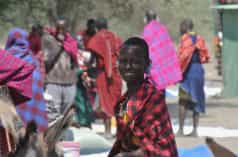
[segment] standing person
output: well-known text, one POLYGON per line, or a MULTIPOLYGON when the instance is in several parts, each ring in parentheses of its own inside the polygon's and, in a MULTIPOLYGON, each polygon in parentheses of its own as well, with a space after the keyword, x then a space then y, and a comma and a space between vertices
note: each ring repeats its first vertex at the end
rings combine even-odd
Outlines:
POLYGON ((36 67, 34 71, 33 72, 32 84, 29 85, 32 91, 32 98, 28 101, 20 105, 16 104, 17 111, 21 118, 25 124, 25 125, 29 122, 34 120, 37 125, 39 131, 41 132, 45 131, 48 127, 48 122, 45 102, 43 98, 43 88, 44 86, 40 71, 40 65, 37 59, 35 58, 30 50, 29 45, 28 38, 27 40, 28 35, 26 31, 20 28, 14 28, 9 31, 7 42, 5 48, 7 52, 11 53, 12 55, 25 61, 28 63, 32 64, 36 67))
POLYGON ((79 66, 76 73, 78 78, 77 85, 77 89, 75 101, 76 113, 76 122, 78 122, 81 126, 85 126, 91 128, 91 123, 93 122, 94 118, 92 107, 92 105, 94 98, 96 94, 95 90, 95 86, 93 82, 91 80, 93 79, 89 76, 93 76, 90 74, 94 74, 95 71, 91 71, 91 67, 94 65, 92 61, 93 60, 92 53, 88 51, 85 50, 87 46, 88 41, 95 35, 96 31, 96 24, 94 19, 89 19, 87 22, 87 27, 85 31, 79 32, 77 37, 78 41, 78 46, 81 50, 79 52, 79 62, 78 60, 79 66))
POLYGON ((142 36, 149 46, 150 58, 152 62, 149 75, 155 84, 158 89, 164 89, 166 86, 171 85, 176 83, 182 79, 182 73, 180 67, 178 58, 176 52, 176 50, 165 25, 158 21, 158 18, 156 14, 153 10, 150 10, 146 12, 145 19, 146 24, 144 28, 143 34, 142 36))
POLYGON ((48 102, 47 106, 48 112, 49 122, 52 122, 62 115, 68 107, 74 103, 75 96, 76 92, 76 88, 77 76, 76 76, 77 56, 78 50, 77 45, 77 41, 71 36, 69 32, 66 31, 66 19, 58 19, 56 23, 56 28, 47 30, 49 34, 46 33, 43 37, 42 44, 46 69, 45 93, 46 92, 52 98, 48 102))
MULTIPOLYGON (((5 47, 6 51, 7 52, 17 58, 25 62, 34 66, 35 68, 32 75, 32 81, 27 84, 18 84, 18 86, 26 87, 25 91, 26 90, 30 90, 31 92, 31 97, 27 101, 21 102, 16 101, 17 99, 12 98, 13 102, 13 103, 16 107, 16 110, 21 120, 22 121, 14 121, 13 123, 16 128, 20 130, 24 124, 25 125, 26 126, 28 122, 34 121, 37 126, 37 130, 42 134, 40 134, 42 139, 43 139, 43 135, 42 133, 46 130, 48 126, 48 122, 45 102, 43 98, 43 80, 41 79, 40 66, 38 60, 34 58, 29 48, 29 43, 27 37, 28 35, 26 31, 20 28, 14 28, 9 31, 8 36, 7 42, 5 47), (23 125, 22 122, 24 123, 23 125)), ((4 151, 9 151, 13 148, 14 150, 14 142, 13 146, 9 146, 8 142, 4 151), (11 148, 10 150, 8 149, 11 148)), ((19 73, 23 76, 21 71, 15 71, 15 72, 19 73)), ((10 90, 10 95, 12 95, 11 91, 10 90)), ((16 79, 13 81, 17 81, 17 77, 16 79)), ((9 140, 7 140, 4 142, 8 141, 9 143, 9 140)), ((7 134, 4 135, 7 137, 7 134)), ((16 63, 14 62, 14 64, 18 64, 16 63)), ((19 96, 18 99, 20 98, 19 96)), ((10 117, 5 117, 8 118, 10 117)))
POLYGON ((39 24, 34 24, 32 27, 31 32, 29 34, 28 38, 30 49, 33 53, 34 56, 38 59, 40 66, 41 73, 42 79, 43 80, 45 80, 45 66, 43 57, 42 46, 42 39, 41 39, 42 37, 43 29, 41 25, 39 24))
POLYGON ((197 130, 199 119, 199 113, 205 112, 205 105, 204 82, 204 70, 202 64, 207 63, 209 59, 208 50, 202 37, 193 31, 193 23, 191 19, 186 19, 181 22, 180 27, 181 38, 179 47, 178 52, 181 68, 183 72, 183 79, 180 85, 179 92, 179 126, 178 135, 184 135, 183 128, 187 109, 193 110, 193 130, 190 135, 197 136, 197 130))
POLYGON ((89 74, 91 71, 93 65, 95 65, 96 64, 92 62, 92 56, 91 52, 81 50, 79 56, 79 63, 80 63, 78 68, 77 71, 78 80, 77 83, 77 89, 75 101, 76 113, 76 122, 82 126, 91 128, 91 124, 94 120, 93 110, 92 109, 92 105, 90 101, 90 97, 89 97, 94 87, 94 84, 89 74))
POLYGON ((81 38, 83 42, 83 48, 86 49, 87 49, 87 46, 89 41, 96 33, 97 32, 96 23, 95 19, 88 19, 87 21, 86 28, 85 30, 78 33, 78 34, 81 38))
POLYGON ((120 38, 106 28, 108 28, 107 24, 107 20, 104 18, 99 18, 96 23, 97 23, 97 27, 98 31, 89 41, 87 48, 89 50, 94 54, 96 55, 97 59, 97 65, 98 73, 96 77, 96 83, 97 89, 99 96, 100 112, 102 110, 105 127, 105 131, 106 135, 110 135, 111 133, 111 122, 110 118, 114 115, 113 109, 117 101, 121 94, 121 88, 122 84, 121 79, 116 66, 119 48, 121 44, 121 40, 118 39, 120 38))
POLYGON ((128 89, 125 95, 120 100, 115 107, 115 111, 117 123, 117 133, 116 140, 110 153, 109 152, 109 157, 155 157, 159 156, 168 157, 178 157, 176 145, 168 110, 165 101, 165 94, 164 90, 158 90, 154 85, 149 78, 144 76, 149 70, 150 66, 149 49, 147 43, 142 39, 135 37, 128 39, 122 46, 118 60, 120 73, 127 85, 128 89))

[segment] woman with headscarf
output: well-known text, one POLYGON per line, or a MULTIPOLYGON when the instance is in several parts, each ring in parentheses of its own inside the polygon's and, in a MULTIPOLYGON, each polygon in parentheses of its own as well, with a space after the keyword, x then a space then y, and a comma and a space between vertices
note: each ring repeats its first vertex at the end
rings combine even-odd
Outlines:
POLYGON ((32 92, 32 98, 28 101, 24 103, 20 104, 15 104, 17 109, 17 111, 24 123, 25 124, 31 121, 35 121, 37 125, 38 129, 38 131, 42 132, 42 131, 46 130, 48 125, 47 120, 46 106, 43 97, 43 80, 41 79, 40 66, 38 61, 33 55, 29 48, 29 43, 27 39, 27 35, 28 35, 26 31, 20 28, 12 28, 9 33, 5 49, 11 54, 16 57, 19 58, 24 61, 35 66, 36 67, 34 71, 33 72, 33 78, 31 86, 32 92))

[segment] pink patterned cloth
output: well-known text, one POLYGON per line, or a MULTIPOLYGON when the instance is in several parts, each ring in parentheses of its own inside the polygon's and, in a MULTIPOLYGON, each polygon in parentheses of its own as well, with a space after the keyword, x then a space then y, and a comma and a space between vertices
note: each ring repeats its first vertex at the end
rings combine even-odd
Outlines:
MULTIPOLYGON (((71 36, 69 32, 67 32, 64 34, 64 38, 65 37, 63 42, 62 43, 64 50, 72 57, 74 62, 77 64, 78 64, 77 59, 78 48, 77 41, 71 36)), ((56 37, 57 34, 55 29, 53 28, 46 28, 45 31, 49 33, 55 37, 56 37)))
POLYGON ((32 90, 30 84, 32 84, 32 76, 35 66, 31 64, 29 64, 21 59, 15 57, 8 52, 4 51, 5 50, 0 49, 0 85, 5 85, 9 87, 10 91, 10 93, 15 104, 20 104, 24 102, 32 97, 32 90))
POLYGON ((63 47, 65 51, 71 55, 74 60, 75 63, 77 63, 77 54, 78 52, 77 41, 68 33, 65 34, 65 39, 63 43, 63 47))
POLYGON ((76 157, 80 157, 80 144, 79 142, 69 141, 63 141, 58 143, 57 142, 57 146, 60 151, 64 153, 64 156, 76 157))
POLYGON ((180 67, 180 66, 173 43, 171 39, 165 26, 158 22, 154 20, 153 20, 144 27, 143 37, 149 46, 150 56, 150 58, 152 62, 150 70, 149 76, 154 83, 155 83, 157 88, 159 89, 163 89, 170 85, 174 84, 181 80, 182 78, 182 73, 180 67))

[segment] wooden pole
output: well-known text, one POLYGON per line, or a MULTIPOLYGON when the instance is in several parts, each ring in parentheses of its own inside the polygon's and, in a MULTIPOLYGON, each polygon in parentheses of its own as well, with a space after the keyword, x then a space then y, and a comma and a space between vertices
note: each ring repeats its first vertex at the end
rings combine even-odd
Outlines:
POLYGON ((11 141, 10 136, 6 129, 4 129, 5 131, 6 139, 8 152, 11 152, 12 150, 11 141))

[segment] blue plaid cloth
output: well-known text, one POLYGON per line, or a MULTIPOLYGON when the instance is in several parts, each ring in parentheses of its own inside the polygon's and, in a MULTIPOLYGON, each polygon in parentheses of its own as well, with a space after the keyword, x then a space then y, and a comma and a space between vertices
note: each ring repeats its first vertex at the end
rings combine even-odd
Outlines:
POLYGON ((13 28, 9 33, 9 34, 6 47, 7 51, 14 55, 15 56, 22 59, 31 64, 34 64, 36 67, 33 73, 32 92, 33 95, 32 99, 20 105, 17 105, 17 111, 24 122, 26 124, 30 121, 35 121, 38 127, 39 132, 40 131, 45 131, 48 126, 48 122, 46 108, 46 104, 43 98, 43 80, 40 71, 40 65, 37 59, 35 58, 34 57, 32 53, 29 49, 29 44, 27 40, 27 32, 19 28, 13 28))

